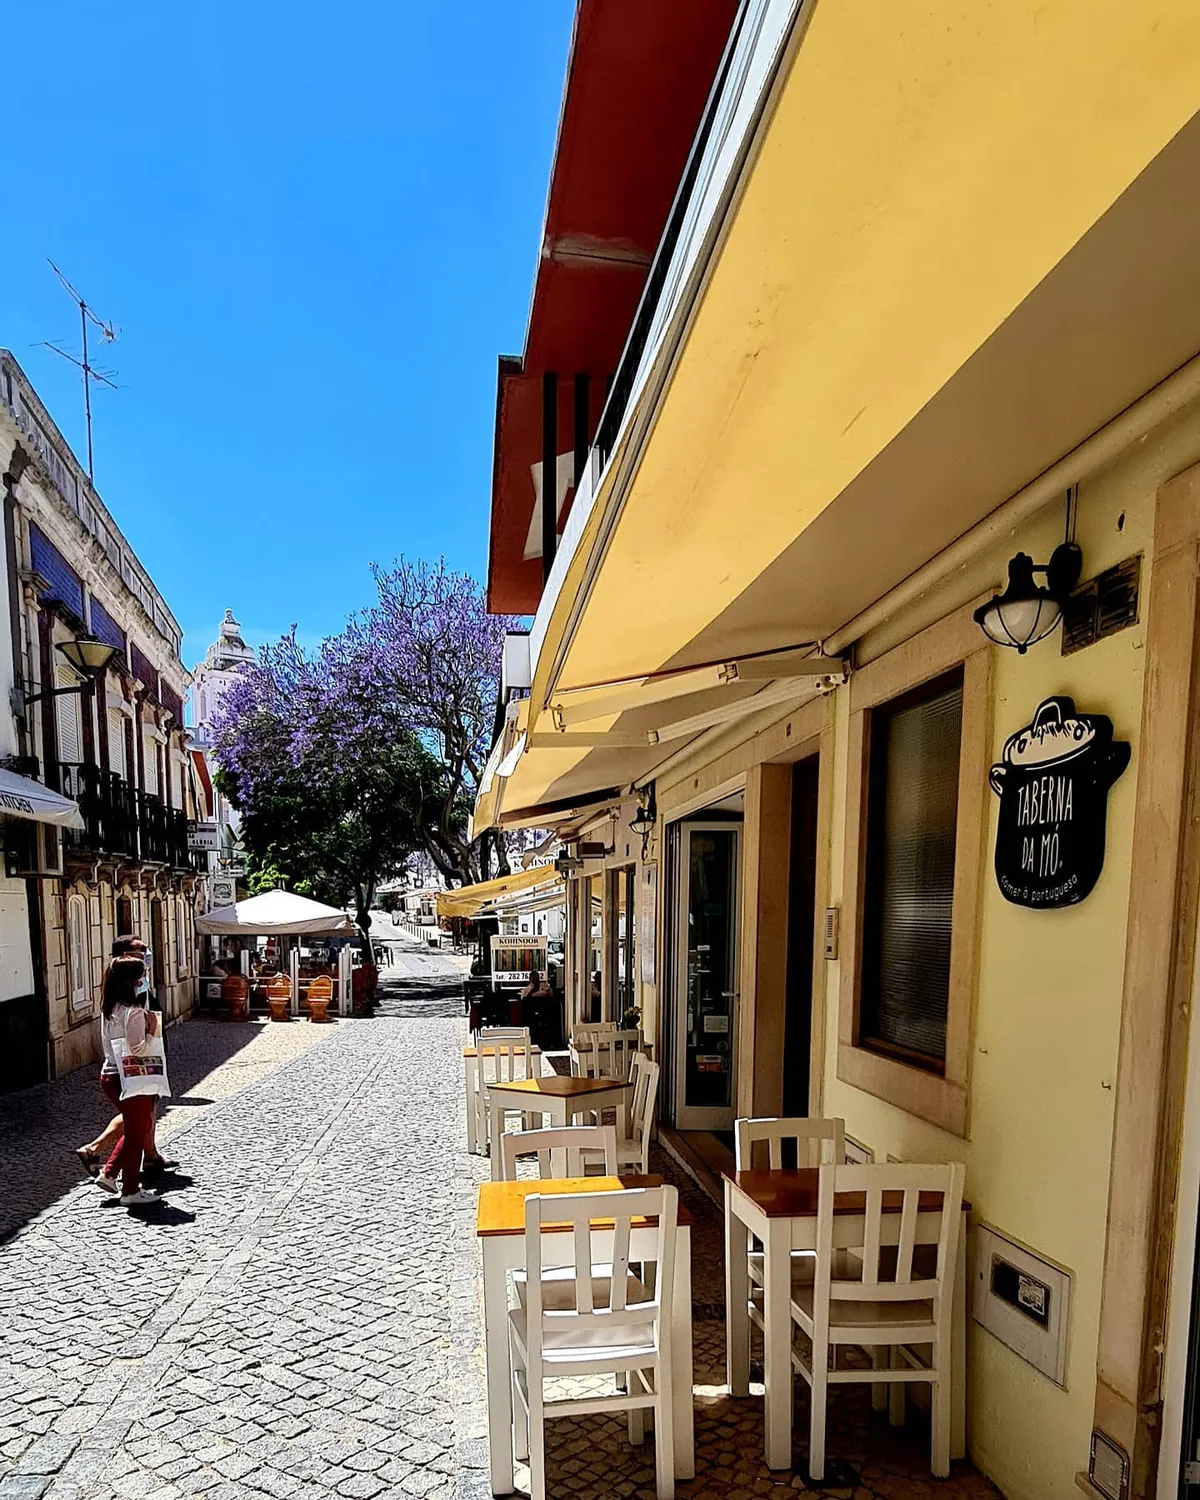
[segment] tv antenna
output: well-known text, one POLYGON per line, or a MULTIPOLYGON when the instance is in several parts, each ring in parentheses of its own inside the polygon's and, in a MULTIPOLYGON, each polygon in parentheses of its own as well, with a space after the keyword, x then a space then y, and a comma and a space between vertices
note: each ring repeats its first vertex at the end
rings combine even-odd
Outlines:
POLYGON ((94 483, 93 437, 92 433, 91 386, 93 381, 117 390, 114 379, 115 371, 98 369, 90 363, 88 338, 89 322, 99 329, 102 343, 109 344, 117 341, 118 332, 114 325, 100 318, 51 259, 47 262, 79 309, 81 330, 81 359, 59 346, 61 341, 43 341, 44 346, 76 366, 82 372, 84 396, 87 445, 87 465, 89 482, 94 483))

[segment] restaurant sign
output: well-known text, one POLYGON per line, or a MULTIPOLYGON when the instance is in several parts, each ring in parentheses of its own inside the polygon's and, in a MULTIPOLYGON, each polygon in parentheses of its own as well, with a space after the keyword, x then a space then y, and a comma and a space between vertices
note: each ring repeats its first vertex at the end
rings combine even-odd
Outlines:
POLYGON ((220 848, 220 832, 218 824, 214 822, 201 822, 189 825, 188 834, 188 849, 195 852, 216 851, 220 848))
POLYGON ((990 768, 989 781, 1000 800, 994 864, 1000 891, 1011 903, 1032 908, 1059 909, 1082 901, 1094 887, 1104 864, 1108 792, 1130 763, 1130 744, 1113 739, 1113 724, 1107 716, 1078 713, 1070 697, 1051 697, 1042 702, 1030 723, 1017 731, 1005 743, 1002 761, 990 768))

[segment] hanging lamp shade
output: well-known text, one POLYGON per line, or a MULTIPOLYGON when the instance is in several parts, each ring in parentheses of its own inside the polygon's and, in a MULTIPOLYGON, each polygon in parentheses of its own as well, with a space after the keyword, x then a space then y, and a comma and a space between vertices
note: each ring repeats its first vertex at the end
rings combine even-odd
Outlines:
POLYGON ((90 679, 97 676, 105 669, 116 654, 116 649, 111 645, 88 635, 60 643, 56 649, 83 678, 90 679))

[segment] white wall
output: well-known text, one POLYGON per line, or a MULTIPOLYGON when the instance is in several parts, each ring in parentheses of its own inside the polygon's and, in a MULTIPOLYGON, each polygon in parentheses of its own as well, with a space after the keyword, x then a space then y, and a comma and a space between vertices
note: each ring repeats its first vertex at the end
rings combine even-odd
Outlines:
POLYGON ((20 879, 0 878, 0 1002, 33 993, 35 987, 30 945, 28 902, 26 883, 20 879))

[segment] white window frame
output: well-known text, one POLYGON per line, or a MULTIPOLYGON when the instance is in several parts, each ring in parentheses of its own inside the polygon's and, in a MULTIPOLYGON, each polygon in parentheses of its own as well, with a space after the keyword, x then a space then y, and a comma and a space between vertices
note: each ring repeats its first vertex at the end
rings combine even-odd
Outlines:
POLYGON ((72 1012, 91 1010, 93 1005, 91 990, 90 917, 87 900, 83 895, 74 894, 67 897, 65 926, 68 994, 69 1006, 72 1012))
POLYGON ((189 974, 188 951, 188 939, 187 908, 185 898, 180 894, 174 900, 174 936, 176 948, 176 970, 178 977, 183 978, 189 974))

